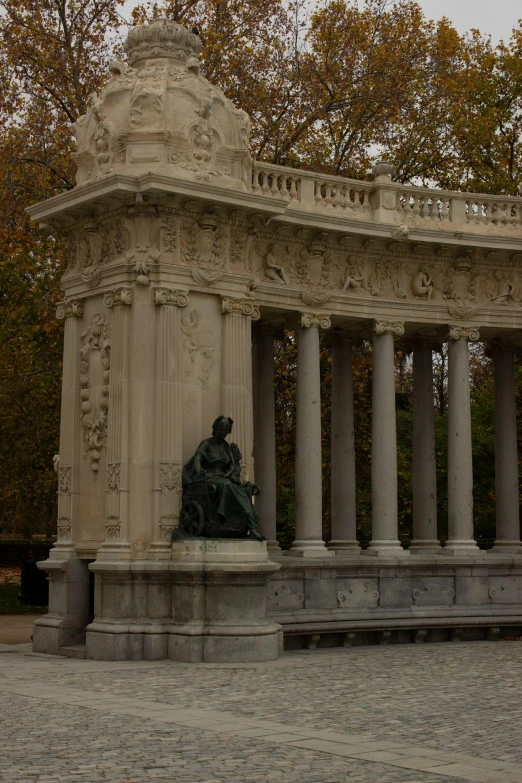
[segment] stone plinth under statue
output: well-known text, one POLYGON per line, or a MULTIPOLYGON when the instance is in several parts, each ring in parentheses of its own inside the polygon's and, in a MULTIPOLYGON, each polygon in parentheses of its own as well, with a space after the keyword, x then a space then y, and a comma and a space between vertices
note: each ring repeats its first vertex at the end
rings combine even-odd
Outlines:
POLYGON ((128 62, 112 62, 105 85, 76 124, 78 186, 28 210, 36 222, 66 239, 68 261, 56 316, 64 321, 64 352, 58 476, 57 541, 44 564, 50 583, 49 613, 34 624, 35 651, 107 659, 268 660, 276 656, 279 624, 287 639, 338 640, 343 634, 409 632, 435 627, 518 627, 522 584, 513 356, 522 327, 522 198, 448 192, 394 183, 392 164, 376 164, 373 181, 360 181, 253 161, 249 152, 250 118, 199 72, 200 38, 169 19, 131 29, 125 46, 128 62), (486 340, 494 356, 495 378, 497 540, 491 556, 482 555, 473 538, 472 463, 468 344, 486 340), (297 341, 295 443, 296 530, 292 548, 283 559, 276 537, 276 501, 274 343, 289 329, 297 341), (372 341, 372 557, 362 557, 357 535, 352 356, 363 340, 372 341), (394 342, 405 340, 413 354, 413 545, 407 558, 398 536, 394 342), (442 342, 448 343, 448 542, 441 551, 437 527, 437 461, 434 449, 432 350, 442 342), (332 541, 322 540, 321 336, 332 335, 332 541), (234 447, 223 433, 207 438, 221 414, 234 421, 234 447))

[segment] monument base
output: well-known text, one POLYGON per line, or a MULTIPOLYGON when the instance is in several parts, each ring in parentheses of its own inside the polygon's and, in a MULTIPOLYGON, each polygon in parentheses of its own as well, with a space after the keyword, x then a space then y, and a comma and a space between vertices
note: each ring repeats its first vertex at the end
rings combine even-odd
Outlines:
POLYGON ((269 561, 266 542, 244 539, 175 540, 172 544, 172 561, 135 561, 110 563, 105 560, 91 563, 90 568, 96 575, 95 602, 95 620, 86 628, 86 657, 99 660, 158 660, 167 658, 188 662, 253 662, 273 660, 278 657, 281 640, 280 626, 267 618, 266 599, 268 578, 281 567, 269 561))

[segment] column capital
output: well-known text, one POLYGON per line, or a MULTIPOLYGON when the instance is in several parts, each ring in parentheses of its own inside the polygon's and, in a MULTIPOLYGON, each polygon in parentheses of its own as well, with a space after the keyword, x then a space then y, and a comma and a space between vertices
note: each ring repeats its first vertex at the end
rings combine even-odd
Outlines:
POLYGON ((253 332, 254 336, 265 337, 270 337, 273 339, 281 340, 284 339, 284 334, 285 334, 283 325, 273 324, 264 322, 260 322, 255 325, 253 332))
POLYGON ((189 303, 188 290, 182 289, 171 289, 164 287, 153 288, 153 302, 155 306, 173 306, 181 308, 187 307, 189 303))
POLYGON ((398 337, 402 337, 405 331, 404 326, 404 321, 373 320, 373 332, 374 336, 378 336, 388 334, 398 337))
POLYGON ((515 337, 510 337, 506 338, 494 338, 485 344, 485 352, 487 356, 491 358, 502 353, 510 353, 520 355, 522 351, 522 339, 515 337))
POLYGON ((237 298, 225 296, 221 296, 221 314, 231 314, 242 315, 246 317, 250 317, 253 321, 258 321, 260 317, 260 313, 259 306, 255 304, 254 300, 250 298, 237 298))
POLYGON ((83 316, 84 310, 83 300, 79 299, 73 299, 69 300, 65 300, 57 303, 56 308, 56 318, 59 320, 64 320, 71 317, 76 317, 80 318, 83 316))
POLYGON ((331 325, 330 315, 321 313, 300 312, 298 315, 291 319, 293 328, 306 328, 315 327, 321 329, 329 329, 331 325))
POLYGON ((132 303, 132 289, 127 287, 123 287, 121 288, 113 289, 104 293, 104 304, 107 308, 111 309, 118 306, 130 306, 132 303))
POLYGON ((456 325, 448 325, 448 330, 446 338, 447 340, 452 341, 464 340, 468 342, 476 342, 480 340, 479 328, 475 326, 458 324, 456 325))

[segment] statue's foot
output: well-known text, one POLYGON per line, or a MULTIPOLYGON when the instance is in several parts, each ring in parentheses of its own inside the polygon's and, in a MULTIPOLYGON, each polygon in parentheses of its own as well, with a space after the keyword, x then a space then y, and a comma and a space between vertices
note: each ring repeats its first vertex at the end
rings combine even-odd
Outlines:
POLYGON ((254 528, 250 528, 249 531, 250 537, 251 537, 256 540, 261 541, 265 541, 266 539, 258 530, 254 528))

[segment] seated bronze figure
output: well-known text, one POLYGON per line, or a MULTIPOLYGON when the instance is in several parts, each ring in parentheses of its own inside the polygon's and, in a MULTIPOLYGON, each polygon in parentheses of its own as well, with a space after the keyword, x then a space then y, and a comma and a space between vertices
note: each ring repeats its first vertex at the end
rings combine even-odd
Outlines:
POLYGON ((194 455, 183 468, 182 481, 183 492, 179 528, 173 532, 173 539, 202 538, 252 538, 258 540, 265 540, 258 530, 258 514, 252 503, 252 498, 260 490, 250 482, 242 482, 240 477, 241 465, 241 453, 236 443, 229 444, 226 440, 232 429, 233 420, 222 415, 214 421, 212 437, 201 442, 194 455))

